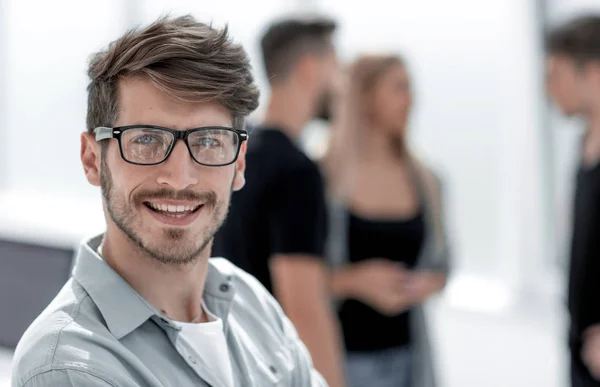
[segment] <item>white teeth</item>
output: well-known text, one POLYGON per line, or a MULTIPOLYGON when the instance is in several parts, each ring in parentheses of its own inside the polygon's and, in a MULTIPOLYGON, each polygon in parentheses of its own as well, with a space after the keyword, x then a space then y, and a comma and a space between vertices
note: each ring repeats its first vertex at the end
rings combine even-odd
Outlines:
POLYGON ((186 212, 193 211, 200 207, 198 204, 198 206, 182 205, 171 205, 151 203, 152 202, 148 203, 153 209, 164 212, 177 213, 182 213, 186 212))

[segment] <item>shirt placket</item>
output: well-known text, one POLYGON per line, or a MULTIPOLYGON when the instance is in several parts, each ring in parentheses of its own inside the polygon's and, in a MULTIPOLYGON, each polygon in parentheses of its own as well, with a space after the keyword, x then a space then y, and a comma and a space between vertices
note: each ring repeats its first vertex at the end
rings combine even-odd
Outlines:
POLYGON ((185 342, 178 339, 180 328, 163 317, 157 317, 159 324, 165 331, 171 343, 176 350, 185 362, 196 374, 200 379, 204 386, 211 387, 225 387, 209 369, 204 360, 198 357, 191 348, 189 348, 185 342))
POLYGON ((226 337, 233 375, 234 387, 253 387, 255 384, 251 370, 247 366, 246 354, 243 347, 239 342, 235 335, 232 331, 228 322, 229 310, 233 296, 235 291, 230 282, 231 277, 227 277, 226 280, 221 282, 218 287, 219 294, 230 298, 224 298, 211 296, 205 297, 205 301, 209 309, 223 320, 224 330, 226 337))
POLYGON ((205 362, 202 358, 197 356, 194 351, 187 347, 187 345, 180 341, 175 343, 175 347, 178 352, 182 357, 187 364, 191 367, 200 378, 205 383, 210 387, 226 387, 216 376, 209 368, 205 362))

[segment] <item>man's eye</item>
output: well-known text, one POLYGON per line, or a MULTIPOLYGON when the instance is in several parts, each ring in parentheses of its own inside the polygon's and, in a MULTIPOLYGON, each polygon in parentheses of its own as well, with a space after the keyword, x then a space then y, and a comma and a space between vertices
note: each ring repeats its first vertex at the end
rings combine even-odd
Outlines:
POLYGON ((153 136, 149 135, 141 135, 134 139, 134 142, 140 144, 144 145, 149 144, 155 144, 158 142, 159 142, 157 138, 153 136))
POLYGON ((221 146, 221 142, 216 139, 208 137, 204 137, 195 141, 194 145, 199 146, 207 147, 208 148, 219 147, 221 146))

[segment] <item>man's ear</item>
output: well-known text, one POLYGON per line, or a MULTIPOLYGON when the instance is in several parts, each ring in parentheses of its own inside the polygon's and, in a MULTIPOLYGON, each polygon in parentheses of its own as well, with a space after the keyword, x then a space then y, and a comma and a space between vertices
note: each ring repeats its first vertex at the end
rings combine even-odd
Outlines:
POLYGON ((100 186, 100 172, 101 150, 93 135, 85 131, 81 136, 81 145, 80 154, 82 165, 84 169, 84 172, 89 183, 95 186, 100 186))
POLYGON ((244 141, 241 146, 238 158, 235 163, 235 174, 232 189, 233 187, 233 191, 239 191, 244 187, 245 183, 245 177, 246 159, 245 159, 247 147, 247 141, 244 141))

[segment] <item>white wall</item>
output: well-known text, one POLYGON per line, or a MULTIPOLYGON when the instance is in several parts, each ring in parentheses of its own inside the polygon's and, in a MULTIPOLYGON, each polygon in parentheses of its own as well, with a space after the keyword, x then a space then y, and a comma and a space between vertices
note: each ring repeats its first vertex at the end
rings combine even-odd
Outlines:
POLYGON ((8 160, 6 172, 3 176, 3 189, 0 193, 0 232, 14 237, 45 240, 55 244, 73 243, 79 233, 102 227, 102 217, 98 192, 85 182, 79 158, 79 135, 85 128, 86 98, 86 66, 88 55, 97 50, 120 33, 126 24, 121 0, 109 0, 101 2, 83 2, 75 0, 60 0, 49 2, 31 0, 5 1, 8 6, 4 13, 6 37, 5 68, 1 76, 5 81, 0 86, 8 97, 4 105, 3 134, 6 141, 2 146, 8 160))
POLYGON ((7 107, 7 154, 10 161, 6 184, 12 190, 72 196, 77 195, 89 195, 91 191, 82 176, 79 158, 79 134, 85 130, 86 96, 86 62, 89 55, 119 33, 125 26, 120 0, 97 2, 83 2, 75 0, 63 0, 48 2, 29 0, 9 1, 8 24, 8 69, 6 86, 9 97, 7 107))

